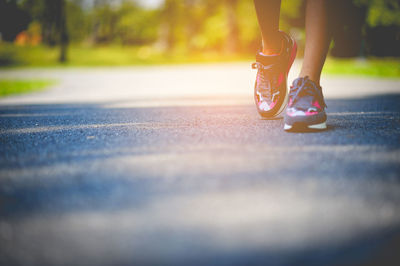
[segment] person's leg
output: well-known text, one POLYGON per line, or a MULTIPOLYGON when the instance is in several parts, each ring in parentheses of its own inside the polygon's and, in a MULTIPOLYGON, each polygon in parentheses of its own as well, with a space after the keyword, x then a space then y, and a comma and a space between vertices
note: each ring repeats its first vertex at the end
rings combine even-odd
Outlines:
POLYGON ((326 123, 327 118, 325 110, 326 106, 320 85, 320 79, 321 73, 327 54, 330 42, 330 31, 328 24, 327 4, 329 0, 307 0, 306 7, 306 38, 305 51, 302 68, 299 77, 294 81, 289 94, 289 103, 285 114, 284 123, 284 129, 289 131, 317 130, 323 130, 327 128, 326 123))
POLYGON ((303 63, 299 77, 304 77, 308 76, 310 80, 314 81, 319 86, 322 69, 326 58, 326 57, 331 39, 330 31, 328 25, 327 2, 329 0, 307 0, 306 7, 306 17, 305 21, 306 27, 306 42, 303 63))
POLYGON ((263 53, 268 55, 269 54, 274 54, 279 52, 281 48, 281 38, 278 32, 279 30, 279 20, 280 12, 281 0, 254 0, 254 3, 258 20, 262 35, 263 45, 263 53))
POLYGON ((288 97, 287 84, 287 76, 289 71, 296 56, 297 46, 294 39, 287 34, 279 30, 279 20, 281 0, 254 0, 255 7, 259 24, 261 30, 263 42, 263 49, 256 54, 256 62, 252 64, 253 69, 258 69, 254 89, 254 98, 257 109, 260 115, 265 118, 271 118, 276 116, 282 112, 286 106, 288 97))

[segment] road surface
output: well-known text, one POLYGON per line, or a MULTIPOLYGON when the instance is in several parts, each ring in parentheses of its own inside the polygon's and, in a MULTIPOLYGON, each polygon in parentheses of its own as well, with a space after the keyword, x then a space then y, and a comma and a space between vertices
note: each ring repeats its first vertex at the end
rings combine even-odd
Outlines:
POLYGON ((255 73, 249 71, 249 64, 229 64, 121 68, 1 70, 0 78, 51 78, 61 81, 48 91, 0 99, 0 265, 345 265, 399 265, 400 221, 400 80, 341 77, 325 77, 322 83, 327 100, 328 130, 321 133, 284 133, 282 119, 264 120, 258 116, 252 102, 252 82, 255 73))

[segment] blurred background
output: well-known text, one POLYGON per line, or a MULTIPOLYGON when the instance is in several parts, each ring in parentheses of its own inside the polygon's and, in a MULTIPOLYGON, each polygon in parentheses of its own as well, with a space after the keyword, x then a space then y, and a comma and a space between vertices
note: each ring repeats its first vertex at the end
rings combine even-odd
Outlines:
MULTIPOLYGON (((254 10, 253 1, 245 0, 115 0, 0 0, 0 65, 4 67, 11 66, 52 66, 60 64, 75 66, 120 65, 247 60, 252 59, 260 43, 260 35, 254 10)), ((400 56, 400 2, 396 0, 340 0, 331 2, 331 22, 334 38, 330 54, 330 58, 375 58, 376 64, 380 62, 377 58, 392 57, 390 75, 398 76, 400 72, 398 61, 392 58, 400 56)), ((300 46, 300 57, 304 46, 304 1, 299 0, 282 1, 280 28, 295 36, 300 46)), ((331 71, 341 71, 340 67, 331 71)))
MULTIPOLYGON (((334 37, 321 81, 328 106, 328 130, 324 133, 282 134, 283 119, 264 120, 259 117, 253 102, 254 71, 250 66, 260 45, 261 37, 252 0, 0 0, 0 265, 327 265, 400 265, 400 87, 400 0, 329 0, 330 22, 334 37)), ((304 45, 304 0, 282 0, 280 28, 294 36, 301 47, 288 79, 292 81, 300 70, 304 45)))

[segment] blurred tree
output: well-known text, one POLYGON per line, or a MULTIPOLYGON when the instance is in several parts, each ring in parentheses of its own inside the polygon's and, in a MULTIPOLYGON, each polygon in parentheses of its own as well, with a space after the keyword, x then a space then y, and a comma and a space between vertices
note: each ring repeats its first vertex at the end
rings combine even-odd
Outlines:
POLYGON ((202 29, 204 24, 204 20, 208 17, 207 16, 213 12, 215 4, 208 4, 207 1, 191 0, 184 0, 184 14, 185 18, 184 32, 186 46, 189 51, 195 51, 199 49, 199 45, 198 41, 196 37, 202 29))
POLYGON ((228 34, 226 44, 227 42, 226 49, 231 53, 235 53, 239 51, 240 47, 239 25, 238 8, 238 6, 239 0, 225 0, 225 4, 227 12, 227 18, 228 34))
POLYGON ((59 45, 60 49, 59 61, 64 63, 67 59, 67 48, 69 40, 67 25, 66 3, 65 0, 21 0, 21 6, 32 16, 33 20, 39 21, 41 25, 41 29, 42 39, 45 44, 52 46, 59 45))
POLYGON ((227 11, 224 5, 219 4, 214 6, 207 15, 206 17, 202 18, 203 20, 202 27, 194 37, 195 43, 196 48, 200 50, 212 50, 221 52, 226 51, 226 44, 229 40, 229 31, 228 22, 227 11))
POLYGON ((118 19, 116 25, 116 33, 117 37, 123 44, 138 45, 142 45, 152 43, 156 40, 158 36, 159 18, 159 12, 154 10, 146 10, 142 8, 134 2, 130 1, 124 1, 121 6, 117 9, 118 19))
POLYGON ((395 25, 400 26, 400 0, 353 0, 356 5, 360 7, 365 6, 367 9, 367 21, 368 25, 372 27, 381 26, 391 26, 395 25))
POLYGON ((330 30, 332 33, 334 45, 331 51, 331 55, 337 57, 354 57, 362 55, 365 51, 362 50, 362 43, 363 39, 362 32, 365 22, 365 8, 357 7, 352 1, 344 0, 337 0, 335 1, 329 2, 329 14, 330 30))
POLYGON ((115 9, 111 6, 110 1, 100 0, 96 0, 93 9, 92 19, 93 27, 93 39, 95 43, 109 43, 116 38, 116 26, 118 18, 117 11, 116 13, 115 9))
MULTIPOLYGON (((69 38, 66 19, 67 19, 66 14, 66 5, 65 0, 58 0, 59 4, 58 9, 58 16, 56 21, 57 29, 59 32, 60 47, 60 51, 59 62, 63 62, 67 61, 67 48, 69 40, 69 38)), ((55 1, 57 0, 52 0, 55 1)))
POLYGON ((226 14, 221 9, 224 3, 210 0, 185 0, 185 25, 186 31, 183 33, 186 35, 187 45, 190 51, 198 52, 207 49, 214 49, 221 50, 226 40, 227 34, 226 25, 226 14))
POLYGON ((239 0, 238 6, 237 8, 238 34, 240 42, 240 47, 242 52, 249 53, 254 53, 260 48, 261 42, 261 35, 256 17, 253 1, 243 0, 239 0))
POLYGON ((160 16, 158 10, 148 10, 143 8, 134 1, 130 1, 126 0, 122 1, 117 5, 114 1, 98 0, 95 3, 91 16, 93 30, 93 34, 92 38, 95 43, 102 43, 106 44, 118 42, 130 45, 141 45, 155 42, 158 36, 160 16))
POLYGON ((400 0, 354 0, 354 2, 358 7, 366 10, 366 24, 364 28, 365 51, 370 55, 379 56, 400 56, 400 0))
POLYGON ((162 32, 164 40, 165 45, 168 51, 173 51, 180 44, 185 41, 184 38, 184 28, 185 23, 184 12, 184 2, 179 0, 165 0, 163 5, 161 14, 162 18, 163 26, 162 32))
POLYGON ((29 24, 31 20, 29 13, 24 10, 17 5, 17 0, 0 0, 0 40, 9 41, 13 41, 18 34, 22 31, 27 29, 29 24))
POLYGON ((281 5, 280 28, 282 30, 286 32, 290 32, 291 28, 295 27, 299 28, 303 28, 304 26, 305 3, 305 1, 301 0, 291 0, 289 1, 282 1, 281 5))
MULTIPOLYGON (((13 40, 20 31, 25 30, 31 21, 31 32, 41 33, 44 44, 52 46, 60 45, 60 60, 65 61, 68 42, 80 43, 89 40, 94 44, 155 45, 165 48, 166 54, 180 54, 209 52, 228 53, 253 53, 259 48, 261 38, 252 0, 164 0, 158 7, 147 9, 141 5, 144 1, 132 0, 0 0, 0 30, 4 40, 13 40)), ((400 55, 400 15, 400 7, 399 0, 337 0, 329 2, 333 5, 328 9, 333 17, 332 31, 335 39, 332 56, 360 56, 360 46, 365 55, 400 55)), ((295 35, 301 51, 304 44, 304 0, 282 1, 280 23, 280 29, 295 35)))
POLYGON ((66 4, 67 28, 69 35, 70 41, 75 43, 79 43, 88 39, 91 33, 90 22, 90 16, 89 12, 85 7, 85 0, 67 0, 65 4, 66 4))

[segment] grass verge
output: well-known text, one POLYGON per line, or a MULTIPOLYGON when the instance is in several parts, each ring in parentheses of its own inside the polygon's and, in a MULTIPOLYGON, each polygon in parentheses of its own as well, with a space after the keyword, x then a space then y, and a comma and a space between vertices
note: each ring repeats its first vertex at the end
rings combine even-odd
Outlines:
POLYGON ((17 80, 4 79, 0 80, 0 97, 3 97, 14 94, 19 94, 43 90, 52 85, 55 84, 55 81, 49 80, 17 80))
POLYGON ((119 46, 115 45, 105 46, 81 46, 71 45, 68 50, 68 61, 65 63, 58 63, 59 50, 57 47, 33 46, 15 46, 11 44, 0 44, 0 66, 7 67, 76 67, 87 66, 91 67, 100 66, 116 66, 172 64, 218 62, 232 62, 246 60, 252 60, 251 56, 223 54, 216 52, 199 53, 190 55, 178 52, 168 54, 159 50, 149 47, 145 47, 119 46))
POLYGON ((361 76, 375 77, 398 78, 400 77, 400 59, 379 59, 375 58, 365 59, 340 59, 328 58, 324 67, 323 74, 336 75, 361 76))
MULTIPOLYGON (((43 46, 27 46, 23 47, 4 43, 0 45, 0 66, 10 67, 72 67, 87 66, 91 67, 100 66, 117 66, 140 65, 178 64, 195 63, 222 62, 233 62, 242 61, 251 62, 255 57, 251 55, 232 55, 215 52, 200 53, 187 55, 188 54, 176 52, 172 54, 167 54, 151 47, 137 47, 112 45, 106 46, 98 46, 70 45, 68 52, 68 62, 62 64, 57 61, 59 53, 58 48, 51 48, 43 46)), ((324 74, 333 75, 363 76, 374 77, 381 77, 400 78, 400 58, 383 59, 379 58, 357 59, 339 59, 328 57, 324 69, 324 74)))

